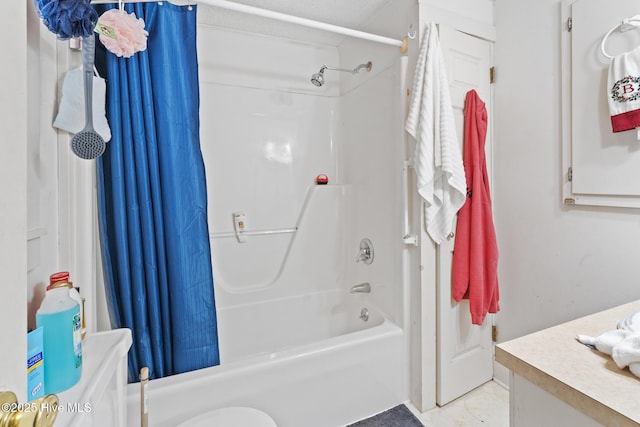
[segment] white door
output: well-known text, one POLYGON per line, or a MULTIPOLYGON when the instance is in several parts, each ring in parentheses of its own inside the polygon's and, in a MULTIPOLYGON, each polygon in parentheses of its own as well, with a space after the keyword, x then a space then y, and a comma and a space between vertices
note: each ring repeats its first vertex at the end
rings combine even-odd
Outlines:
MULTIPOLYGON (((492 316, 488 315, 482 326, 472 325, 468 301, 455 302, 451 295, 451 271, 454 237, 445 241, 437 248, 436 257, 438 276, 437 299, 437 380, 436 401, 442 406, 493 378, 493 369, 492 316)), ((464 117, 464 106, 466 93, 474 88, 486 105, 491 124, 491 89, 490 84, 491 42, 474 37, 439 24, 439 34, 450 86, 457 133, 462 149, 464 117)), ((489 125, 486 146, 487 168, 491 177, 491 125, 489 125)))

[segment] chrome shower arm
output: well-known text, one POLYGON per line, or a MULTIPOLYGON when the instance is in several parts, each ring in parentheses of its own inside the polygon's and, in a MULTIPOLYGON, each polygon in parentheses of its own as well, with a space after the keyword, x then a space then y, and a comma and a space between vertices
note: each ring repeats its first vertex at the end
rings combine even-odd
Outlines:
POLYGON ((325 69, 329 70, 334 71, 348 72, 354 74, 356 73, 354 69, 348 69, 333 67, 325 65, 324 64, 321 70, 325 69))
POLYGON ((365 64, 361 64, 353 69, 347 69, 335 67, 327 66, 326 64, 322 66, 318 73, 313 74, 311 77, 311 81, 314 85, 319 87, 325 84, 324 75, 325 70, 330 70, 337 71, 348 72, 352 74, 357 74, 363 68, 370 72, 372 67, 372 62, 370 61, 365 64))
POLYGON ((325 69, 336 71, 348 72, 353 74, 357 74, 360 70, 364 68, 368 71, 370 71, 372 67, 372 63, 370 60, 368 63, 364 64, 360 64, 356 67, 353 69, 349 69, 334 67, 323 65, 321 69, 321 72, 325 69))

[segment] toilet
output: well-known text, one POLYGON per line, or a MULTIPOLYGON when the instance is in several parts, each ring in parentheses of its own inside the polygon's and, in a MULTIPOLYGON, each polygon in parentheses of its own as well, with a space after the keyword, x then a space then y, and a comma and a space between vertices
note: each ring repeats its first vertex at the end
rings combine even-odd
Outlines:
POLYGON ((262 411, 254 408, 244 407, 226 407, 207 412, 196 417, 190 419, 178 425, 178 427, 208 427, 212 426, 221 427, 277 427, 275 421, 268 415, 262 411))

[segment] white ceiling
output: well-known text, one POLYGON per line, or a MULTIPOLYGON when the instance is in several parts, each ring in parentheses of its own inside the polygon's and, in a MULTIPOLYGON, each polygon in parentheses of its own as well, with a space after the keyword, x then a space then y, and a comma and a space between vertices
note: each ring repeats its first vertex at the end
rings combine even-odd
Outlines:
MULTIPOLYGON (((360 30, 367 30, 364 26, 372 15, 379 9, 387 3, 399 0, 233 0, 233 2, 268 10, 313 20, 360 30)), ((298 25, 257 16, 251 16, 243 13, 200 4, 198 8, 198 19, 201 24, 218 26, 263 34, 271 36, 289 38, 303 41, 336 46, 343 40, 344 36, 324 31, 302 27, 298 25)))

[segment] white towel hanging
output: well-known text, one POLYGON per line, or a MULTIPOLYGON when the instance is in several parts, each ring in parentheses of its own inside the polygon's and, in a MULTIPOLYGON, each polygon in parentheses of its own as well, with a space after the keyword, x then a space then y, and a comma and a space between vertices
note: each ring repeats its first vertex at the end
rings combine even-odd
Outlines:
POLYGON ((405 129, 416 141, 415 164, 418 192, 425 202, 425 223, 428 234, 438 244, 445 240, 452 230, 455 215, 464 203, 466 196, 466 182, 460 147, 456 133, 448 81, 439 42, 436 24, 432 22, 428 25, 427 32, 419 52, 414 79, 413 87, 405 129))
MULTIPOLYGON (((623 19, 621 23, 611 28, 604 36, 601 42, 600 48, 602 55, 612 61, 609 70, 609 82, 608 89, 612 91, 608 96, 612 118, 612 124, 614 132, 619 132, 615 129, 620 127, 619 122, 621 121, 618 118, 618 124, 614 123, 615 120, 613 116, 622 112, 626 109, 626 105, 622 106, 619 102, 631 104, 630 100, 623 100, 623 96, 616 96, 614 87, 618 82, 620 77, 627 77, 621 75, 619 69, 624 68, 624 73, 627 73, 627 63, 631 62, 630 57, 640 55, 640 52, 634 52, 638 49, 620 54, 614 57, 608 54, 605 48, 606 42, 611 34, 618 29, 621 33, 640 28, 640 15, 635 15, 630 17, 623 19), (612 96, 616 98, 620 102, 612 101, 612 96)), ((640 126, 635 127, 637 140, 640 141, 640 126)), ((640 84, 636 89, 640 91, 640 84)), ((635 77, 639 77, 637 73, 635 77)))

